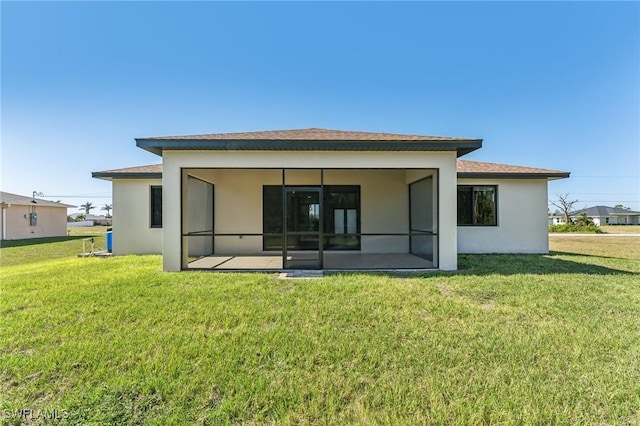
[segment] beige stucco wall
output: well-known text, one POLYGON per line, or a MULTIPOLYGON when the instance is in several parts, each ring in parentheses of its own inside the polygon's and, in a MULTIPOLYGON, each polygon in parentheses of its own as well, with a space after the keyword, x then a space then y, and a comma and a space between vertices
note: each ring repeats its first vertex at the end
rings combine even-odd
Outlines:
POLYGON ((2 223, 2 211, 0 211, 0 229, 2 229, 7 233, 1 237, 7 240, 67 236, 67 208, 61 207, 36 206, 35 211, 38 217, 36 226, 30 226, 29 215, 32 210, 32 206, 14 205, 10 205, 2 204, 2 209, 7 223, 2 223))
MULTIPOLYGON (((162 185, 162 179, 118 179, 113 181, 112 193, 113 197, 113 253, 117 255, 130 254, 147 254, 162 253, 162 228, 151 228, 150 197, 151 186, 162 185)), ((163 189, 163 198, 165 193, 163 189)))
MULTIPOLYGON (((181 225, 188 230, 188 215, 184 215, 180 224, 180 193, 187 188, 187 173, 197 173, 181 169, 214 168, 289 168, 308 169, 319 168, 374 169, 364 170, 325 171, 325 184, 348 182, 368 178, 372 184, 361 181, 362 232, 406 232, 408 228, 407 220, 408 190, 406 184, 415 176, 408 176, 404 170, 387 171, 382 169, 439 169, 439 175, 440 211, 456 212, 456 168, 454 152, 316 152, 210 151, 165 151, 163 157, 163 248, 164 270, 176 271, 187 265, 186 253, 181 253, 181 225)), ((263 183, 279 184, 281 175, 278 170, 260 170, 244 176, 238 171, 230 171, 239 174, 213 177, 198 176, 215 182, 216 216, 216 232, 261 232, 262 218, 261 200, 263 183), (232 209, 231 205, 237 205, 238 209, 232 209)), ((439 263, 441 269, 450 270, 457 268, 457 230, 455 214, 440 214, 439 263)), ((374 252, 384 252, 408 244, 405 237, 397 237, 395 242, 381 237, 368 237, 362 241, 363 251, 374 252)), ((261 251, 260 238, 244 237, 242 242, 239 237, 227 237, 225 242, 220 236, 216 240, 216 251, 222 243, 226 249, 261 251)), ((288 185, 304 184, 308 179, 304 176, 309 171, 300 171, 298 177, 292 172, 287 180, 288 185)), ((208 170, 200 173, 222 172, 208 170)))
POLYGON ((458 226, 458 249, 460 253, 547 253, 549 249, 548 240, 547 179, 504 179, 496 180, 461 179, 457 182, 461 185, 498 185, 498 226, 458 226))

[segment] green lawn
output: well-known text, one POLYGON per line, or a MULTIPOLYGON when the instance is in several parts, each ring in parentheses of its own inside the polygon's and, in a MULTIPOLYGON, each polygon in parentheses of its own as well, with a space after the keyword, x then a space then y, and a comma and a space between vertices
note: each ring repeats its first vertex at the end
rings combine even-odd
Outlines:
MULTIPOLYGON (((99 226, 94 227, 86 227, 68 228, 68 236, 62 237, 43 238, 19 240, 0 241, 0 264, 2 267, 15 265, 21 265, 75 256, 83 252, 83 239, 94 237, 94 247, 96 251, 106 249, 105 235, 107 227, 99 226)), ((90 250, 90 245, 88 241, 85 241, 85 250, 90 250)))
POLYGON ((610 238, 552 241, 554 252, 548 256, 516 255, 460 256, 460 273, 434 273, 409 277, 368 274, 335 275, 316 280, 278 280, 267 274, 162 273, 160 256, 128 256, 105 259, 65 257, 35 261, 32 254, 23 255, 27 264, 18 265, 19 252, 45 248, 56 253, 65 242, 2 248, 0 323, 0 407, 4 424, 28 422, 16 416, 16 410, 33 408, 35 414, 59 413, 60 424, 526 424, 640 424, 640 248, 640 238, 610 238), (13 266, 4 263, 5 251, 12 251, 13 266), (598 250, 598 244, 614 244, 598 250))

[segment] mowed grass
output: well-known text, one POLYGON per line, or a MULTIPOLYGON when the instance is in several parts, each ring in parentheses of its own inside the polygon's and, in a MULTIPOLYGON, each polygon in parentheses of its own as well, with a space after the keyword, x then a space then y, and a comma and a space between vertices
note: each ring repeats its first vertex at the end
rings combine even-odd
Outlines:
POLYGON ((640 260, 640 237, 633 237, 629 236, 625 237, 585 237, 563 236, 561 237, 550 237, 550 248, 556 256, 561 256, 568 255, 589 256, 594 258, 588 261, 592 264, 597 263, 607 265, 615 264, 623 259, 630 260, 631 265, 637 264, 640 260))
MULTIPOLYGON (((63 237, 40 238, 34 239, 0 241, 0 266, 4 266, 20 265, 76 256, 83 252, 83 239, 94 237, 94 246, 96 250, 102 250, 106 249, 105 235, 107 227, 101 226, 93 227, 78 227, 68 228, 68 235, 63 237)), ((85 250, 90 250, 90 244, 85 241, 85 250)))
POLYGON ((640 225, 615 225, 617 226, 609 225, 603 225, 599 227, 606 233, 611 234, 630 234, 628 233, 640 234, 640 225))
POLYGON ((28 409, 62 412, 58 424, 599 424, 639 424, 640 415, 640 238, 609 238, 553 239, 551 255, 518 255, 460 256, 460 273, 434 273, 417 276, 346 274, 308 280, 279 280, 268 274, 162 273, 160 256, 129 256, 106 259, 69 257, 1 268, 0 401, 5 423, 20 423, 15 410, 28 409))

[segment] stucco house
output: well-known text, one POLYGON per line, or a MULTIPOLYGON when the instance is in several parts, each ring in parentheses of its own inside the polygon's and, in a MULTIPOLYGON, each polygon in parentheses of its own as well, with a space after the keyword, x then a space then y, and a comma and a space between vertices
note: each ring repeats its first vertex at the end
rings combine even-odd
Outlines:
POLYGON ((1 213, 0 218, 1 240, 7 240, 67 236, 67 209, 75 206, 41 199, 4 192, 0 192, 0 203, 1 213))
POLYGON ((594 221, 595 225, 640 225, 640 212, 630 210, 622 208, 603 206, 593 206, 574 211, 568 215, 573 219, 583 214, 585 214, 594 221))
POLYGON ((113 254, 162 253, 164 271, 195 269, 234 270, 329 269, 457 269, 457 253, 548 253, 547 218, 547 181, 569 177, 568 172, 457 159, 483 146, 479 139, 313 129, 140 138, 135 140, 138 147, 162 157, 162 164, 93 172, 93 177, 112 181, 113 194, 113 254))

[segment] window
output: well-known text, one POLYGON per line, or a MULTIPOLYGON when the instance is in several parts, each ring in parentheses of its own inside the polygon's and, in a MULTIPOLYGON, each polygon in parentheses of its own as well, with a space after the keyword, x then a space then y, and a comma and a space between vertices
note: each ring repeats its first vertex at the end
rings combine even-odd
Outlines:
POLYGON ((152 228, 162 228, 162 186, 151 186, 150 195, 151 193, 150 201, 151 219, 150 223, 152 228))
POLYGON ((457 194, 458 212, 458 225, 467 226, 497 226, 497 186, 458 186, 457 194))

